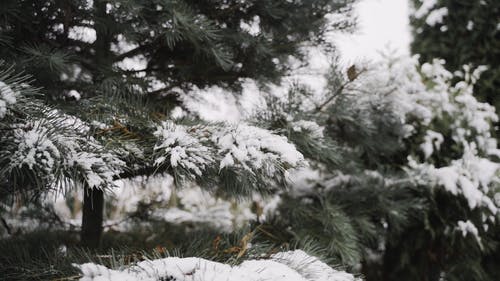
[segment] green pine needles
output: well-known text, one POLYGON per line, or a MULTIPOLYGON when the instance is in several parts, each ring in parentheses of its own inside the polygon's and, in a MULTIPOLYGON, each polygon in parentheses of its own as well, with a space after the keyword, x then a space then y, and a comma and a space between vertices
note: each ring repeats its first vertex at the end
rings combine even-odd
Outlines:
MULTIPOLYGON (((352 27, 351 1, 339 0, 145 0, 3 1, 0 7, 0 252, 0 276, 14 280, 63 278, 67 280, 119 276, 157 280, 212 280, 211 271, 200 272, 194 264, 203 264, 251 280, 282 278, 293 280, 387 280, 470 280, 496 280, 498 252, 500 152, 492 130, 499 119, 492 105, 477 100, 493 68, 479 67, 484 61, 453 55, 458 61, 435 59, 434 47, 424 44, 436 26, 450 34, 457 7, 470 4, 432 1, 418 5, 412 20, 417 25, 415 47, 428 62, 421 64, 418 57, 382 58, 377 64, 361 63, 346 67, 340 63, 330 34, 352 27)), ((489 6, 494 14, 495 5, 483 0, 471 6, 489 6)), ((474 21, 466 32, 489 25, 474 21)))

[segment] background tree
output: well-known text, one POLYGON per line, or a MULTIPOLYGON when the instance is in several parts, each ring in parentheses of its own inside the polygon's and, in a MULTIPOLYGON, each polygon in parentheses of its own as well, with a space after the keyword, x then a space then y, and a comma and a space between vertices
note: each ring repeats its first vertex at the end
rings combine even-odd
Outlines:
POLYGON ((394 60, 375 66, 352 66, 358 75, 348 75, 350 71, 334 68, 329 75, 329 84, 322 99, 314 105, 304 106, 308 89, 296 89, 289 94, 293 97, 282 101, 283 106, 273 107, 270 125, 275 130, 287 128, 289 136, 300 147, 300 143, 307 144, 304 154, 312 163, 311 168, 298 177, 291 191, 283 194, 276 214, 266 224, 267 230, 277 237, 291 243, 315 243, 337 262, 354 268, 360 267, 368 280, 396 280, 403 276, 409 280, 438 280, 444 276, 448 279, 494 280, 496 273, 482 258, 492 254, 497 245, 495 225, 498 221, 497 182, 499 169, 497 143, 491 132, 493 124, 498 120, 493 107, 486 103, 480 103, 472 96, 474 84, 478 79, 481 69, 473 70, 467 67, 460 73, 453 74, 445 69, 442 61, 437 60, 420 66, 416 58, 394 60), (319 137, 301 142, 303 132, 319 137), (326 151, 335 151, 333 161, 320 148, 329 147, 326 151))
MULTIPOLYGON (((500 83, 500 70, 498 62, 500 41, 500 33, 496 19, 500 16, 500 4, 496 1, 451 1, 442 0, 438 1, 412 1, 414 8, 410 19, 413 30, 414 39, 411 46, 412 52, 420 54, 421 61, 430 61, 436 58, 443 58, 447 69, 451 71, 461 70, 462 65, 482 66, 488 67, 474 86, 474 95, 479 99, 495 106, 497 113, 500 109, 500 100, 497 94, 500 83)), ((476 255, 475 263, 481 263, 476 266, 475 278, 479 280, 488 280, 497 274, 489 264, 500 254, 495 250, 486 255, 476 255), (488 268, 489 276, 483 272, 478 268, 488 268)), ((439 216, 448 212, 442 211, 440 206, 432 216, 439 216)), ((499 231, 494 229, 493 233, 499 231)))
POLYGON ((414 39, 411 45, 412 52, 421 55, 421 61, 426 62, 430 61, 434 58, 440 58, 445 59, 447 68, 451 71, 459 70, 465 64, 470 64, 475 67, 484 65, 488 67, 475 87, 475 94, 478 98, 495 106, 498 112, 500 108, 500 100, 497 94, 497 90, 500 86, 500 67, 498 62, 500 55, 500 32, 497 20, 500 16, 500 4, 493 0, 476 0, 472 1, 458 0, 442 0, 436 1, 412 0, 415 9, 411 16, 411 21, 414 39))

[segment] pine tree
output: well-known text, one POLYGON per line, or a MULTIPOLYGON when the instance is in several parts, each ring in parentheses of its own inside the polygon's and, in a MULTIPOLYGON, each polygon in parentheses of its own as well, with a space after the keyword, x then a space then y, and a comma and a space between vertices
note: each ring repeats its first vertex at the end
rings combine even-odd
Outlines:
MULTIPOLYGON (((270 192, 265 187, 270 180, 284 185, 284 175, 287 169, 301 164, 301 155, 297 152, 294 158, 285 158, 282 151, 264 146, 271 153, 258 162, 235 164, 230 147, 226 147, 229 135, 251 133, 262 142, 276 141, 287 147, 287 142, 269 132, 253 127, 240 128, 224 124, 212 125, 188 119, 177 125, 167 120, 171 109, 182 104, 182 93, 192 88, 214 85, 238 89, 242 77, 255 79, 262 82, 277 81, 287 70, 284 63, 291 54, 300 59, 302 43, 321 41, 325 14, 348 7, 348 1, 171 1, 167 0, 135 1, 10 1, 3 1, 0 10, 0 57, 4 62, 4 84, 26 102, 3 108, 7 113, 1 124, 14 135, 2 135, 2 142, 9 143, 2 155, 2 194, 13 195, 7 188, 25 191, 41 191, 58 186, 82 186, 84 190, 82 241, 85 246, 97 247, 102 228, 103 191, 117 179, 168 171, 173 174, 178 184, 186 180, 195 180, 209 187, 220 186, 221 192, 243 197, 253 191, 270 192), (18 163, 11 153, 22 148, 20 130, 39 138, 23 155, 37 154, 32 163, 18 163), (45 155, 40 146, 50 142, 54 144, 53 155, 45 155), (27 79, 37 89, 34 95, 24 86, 27 79), (30 77, 17 80, 9 76, 23 72, 30 77), (60 134, 71 139, 67 143, 59 140, 60 134), (22 117, 16 116, 18 110, 26 112, 22 117), (79 136, 70 138, 71 131, 79 136), (19 122, 9 118, 23 118, 19 122), (54 157, 58 165, 51 165, 54 157), (41 104, 33 109, 32 103, 41 104), (23 128, 14 130, 19 123, 23 128)), ((12 100, 6 99, 4 103, 10 105, 12 100)))
POLYGON ((275 130, 287 128, 289 137, 310 161, 311 167, 305 174, 305 179, 310 174, 309 182, 299 177, 291 191, 284 194, 276 215, 267 222, 266 231, 283 240, 301 245, 316 244, 331 258, 353 270, 361 265, 361 270, 369 280, 397 280, 404 276, 408 280, 438 280, 444 276, 450 280, 460 280, 465 277, 471 280, 494 280, 495 270, 483 263, 482 256, 491 255, 497 244, 495 227, 498 221, 497 182, 499 169, 497 143, 491 132, 493 123, 499 119, 489 104, 479 102, 471 95, 482 69, 471 70, 467 65, 463 71, 454 73, 447 71, 440 60, 421 65, 414 59, 387 60, 387 65, 353 66, 345 70, 335 68, 331 71, 325 96, 314 105, 304 106, 308 90, 299 88, 290 93, 292 97, 282 101, 283 105, 273 110, 270 126, 275 130), (305 140, 303 132, 319 137, 305 140))
MULTIPOLYGON (((74 189, 84 192, 83 220, 81 238, 84 246, 97 248, 102 230, 104 194, 121 180, 167 173, 175 188, 192 185, 207 191, 218 200, 241 200, 257 194, 280 199, 275 211, 265 214, 259 201, 251 202, 256 218, 249 226, 224 234, 201 222, 194 227, 151 224, 158 237, 169 234, 181 253, 211 260, 196 260, 211 267, 240 270, 246 262, 271 267, 281 264, 289 272, 313 279, 323 275, 334 280, 354 280, 354 276, 337 272, 300 251, 284 252, 298 247, 373 280, 394 280, 404 276, 409 280, 469 279, 486 280, 495 278, 491 264, 480 259, 496 247, 498 212, 499 152, 490 127, 499 119, 490 105, 478 102, 472 95, 482 67, 460 66, 460 72, 447 71, 439 59, 420 65, 416 59, 389 60, 376 65, 359 64, 343 69, 335 58, 335 50, 325 39, 327 31, 347 28, 350 1, 226 1, 155 0, 141 1, 8 1, 0 6, 0 128, 0 201, 6 202, 20 195, 37 199, 51 190, 62 192, 74 189), (215 92, 238 99, 248 91, 264 101, 257 111, 242 113, 240 123, 210 122, 188 103, 192 97, 215 92), (307 68, 306 60, 324 51, 332 65, 325 78, 307 68), (313 76, 312 82, 297 79, 297 70, 313 76), (335 19, 335 25, 325 28, 328 18, 335 19)), ((84 278, 123 276, 134 278, 150 276, 149 266, 158 280, 191 277, 197 270, 190 259, 166 258, 129 265, 146 257, 141 254, 130 261, 118 261, 114 255, 106 267, 75 260, 84 278), (179 270, 179 264, 193 269, 189 274, 179 270)), ((146 224, 152 205, 138 205, 134 218, 146 224)), ((255 274, 270 277, 260 267, 255 274)), ((51 271, 40 276, 59 276, 51 271)))
MULTIPOLYGON (((446 68, 450 71, 462 70, 464 65, 486 68, 474 87, 474 95, 479 99, 495 106, 498 113, 500 106, 500 101, 496 94, 500 79, 500 70, 497 62, 499 41, 499 28, 496 20, 500 15, 500 6, 497 1, 445 1, 412 1, 414 8, 411 17, 414 39, 412 43, 412 52, 420 54, 420 61, 431 61, 437 58, 444 58, 446 68)), ((493 267, 489 265, 499 254, 497 246, 499 240, 494 237, 498 229, 491 230, 485 251, 472 251, 470 246, 457 243, 450 249, 447 244, 445 238, 431 235, 442 227, 442 217, 449 219, 449 214, 453 214, 458 207, 447 197, 440 194, 429 194, 433 204, 427 215, 431 223, 423 222, 419 225, 427 225, 427 231, 413 232, 412 238, 425 248, 441 247, 439 256, 445 256, 447 252, 458 251, 466 251, 470 254, 468 262, 463 262, 458 265, 448 265, 455 271, 447 278, 460 280, 465 278, 475 280, 494 280, 498 274, 493 267)), ((405 250, 424 257, 425 253, 416 254, 415 250, 410 247, 405 250)), ((452 261, 451 254, 448 263, 453 264, 461 262, 460 260, 452 261)), ((453 150, 442 155, 454 158, 450 154, 453 150)))
POLYGON ((421 61, 428 62, 435 58, 445 59, 447 68, 451 71, 459 70, 464 64, 471 64, 475 67, 482 65, 488 66, 488 70, 484 72, 475 89, 475 95, 482 100, 494 105, 500 111, 500 101, 495 93, 500 85, 500 69, 498 64, 500 33, 497 20, 500 16, 500 5, 498 1, 480 0, 469 1, 453 0, 426 1, 422 0, 412 1, 415 8, 411 17, 414 39, 412 43, 412 52, 421 55, 421 61))

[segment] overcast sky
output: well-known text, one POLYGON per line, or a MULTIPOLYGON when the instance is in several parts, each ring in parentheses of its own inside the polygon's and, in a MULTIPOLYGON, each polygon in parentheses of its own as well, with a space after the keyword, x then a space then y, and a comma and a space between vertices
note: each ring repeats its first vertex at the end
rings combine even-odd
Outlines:
POLYGON ((361 0, 356 6, 358 17, 358 27, 355 34, 345 35, 339 35, 339 48, 343 58, 346 63, 351 63, 363 58, 368 58, 374 60, 380 57, 379 52, 382 51, 386 52, 389 51, 401 54, 409 54, 410 33, 408 15, 408 0, 361 0))

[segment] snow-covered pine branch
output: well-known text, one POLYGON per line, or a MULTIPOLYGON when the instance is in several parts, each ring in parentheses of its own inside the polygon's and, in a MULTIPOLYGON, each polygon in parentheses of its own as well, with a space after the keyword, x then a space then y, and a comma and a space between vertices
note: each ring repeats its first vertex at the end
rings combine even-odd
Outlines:
POLYGON ((41 193, 48 190, 80 183, 92 188, 105 188, 113 185, 114 177, 123 171, 125 164, 115 151, 106 148, 89 134, 89 126, 77 118, 53 109, 32 96, 37 91, 25 83, 26 77, 17 78, 7 67, 0 75, 4 80, 11 83, 1 82, 1 97, 4 102, 3 117, 0 121, 0 128, 3 132, 0 136, 0 161, 1 165, 0 174, 0 182, 5 191, 12 190, 21 192, 30 191, 41 193))
POLYGON ((263 280, 286 281, 354 281, 359 280, 352 275, 342 271, 335 270, 315 257, 311 256, 300 250, 281 252, 274 254, 268 259, 261 259, 247 260, 239 265, 232 266, 228 264, 215 262, 200 258, 184 258, 172 257, 161 259, 143 261, 129 267, 113 270, 101 265, 90 263, 75 265, 82 273, 81 281, 90 281, 94 280, 109 281, 158 281, 162 280, 179 281, 189 281, 193 280, 202 281, 222 280, 255 281, 263 280))
POLYGON ((154 134, 158 139, 154 151, 154 162, 157 167, 171 168, 175 176, 182 180, 196 180, 202 183, 217 178, 218 187, 231 194, 241 196, 257 191, 264 193, 268 193, 273 190, 265 186, 270 182, 276 182, 282 185, 286 183, 287 170, 306 165, 303 155, 283 136, 275 134, 270 131, 246 124, 237 124, 223 123, 189 126, 175 123, 171 121, 165 121, 159 126, 154 134))

